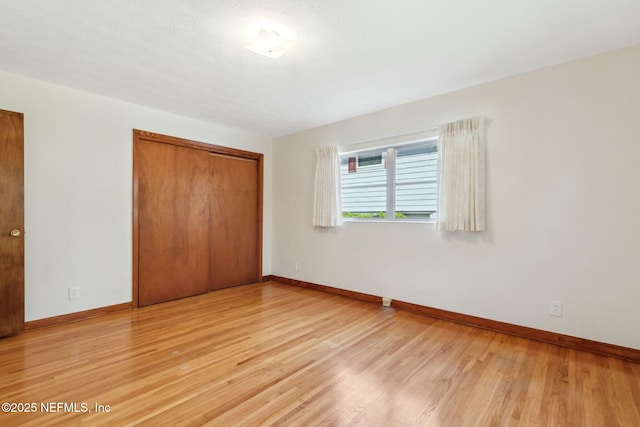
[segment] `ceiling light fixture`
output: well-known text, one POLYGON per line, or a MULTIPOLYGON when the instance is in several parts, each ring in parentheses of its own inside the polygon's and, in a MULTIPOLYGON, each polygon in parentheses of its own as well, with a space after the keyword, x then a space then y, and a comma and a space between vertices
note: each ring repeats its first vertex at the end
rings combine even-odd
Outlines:
POLYGON ((268 30, 261 27, 258 32, 251 39, 249 44, 244 47, 253 52, 273 58, 278 58, 286 51, 289 46, 289 40, 285 39, 281 34, 276 31, 268 30))

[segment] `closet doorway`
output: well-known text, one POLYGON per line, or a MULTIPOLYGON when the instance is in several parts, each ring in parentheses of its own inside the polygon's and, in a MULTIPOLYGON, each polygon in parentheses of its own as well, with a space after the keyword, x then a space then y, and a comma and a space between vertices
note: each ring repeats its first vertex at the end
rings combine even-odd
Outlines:
POLYGON ((138 130, 133 132, 133 306, 143 306, 195 295, 222 288, 260 281, 262 268, 262 182, 263 154, 255 153, 202 143, 138 130))

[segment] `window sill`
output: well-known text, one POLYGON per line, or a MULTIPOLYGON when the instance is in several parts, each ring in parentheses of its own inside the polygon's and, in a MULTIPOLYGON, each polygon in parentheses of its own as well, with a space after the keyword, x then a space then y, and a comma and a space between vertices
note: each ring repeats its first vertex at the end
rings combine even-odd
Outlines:
POLYGON ((394 219, 396 220, 388 219, 384 219, 362 218, 343 218, 343 223, 403 223, 405 224, 409 223, 424 224, 435 224, 437 220, 433 219, 394 219))

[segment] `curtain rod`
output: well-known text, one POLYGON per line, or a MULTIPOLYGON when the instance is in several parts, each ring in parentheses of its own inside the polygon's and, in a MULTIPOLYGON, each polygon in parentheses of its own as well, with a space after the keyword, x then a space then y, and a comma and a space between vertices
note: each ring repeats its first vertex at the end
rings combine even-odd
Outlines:
POLYGON ((434 126, 434 127, 398 134, 385 136, 371 139, 352 142, 345 144, 340 144, 339 146, 344 148, 352 146, 357 145, 375 142, 382 141, 395 138, 414 135, 427 132, 433 131, 437 131, 440 127, 434 126))

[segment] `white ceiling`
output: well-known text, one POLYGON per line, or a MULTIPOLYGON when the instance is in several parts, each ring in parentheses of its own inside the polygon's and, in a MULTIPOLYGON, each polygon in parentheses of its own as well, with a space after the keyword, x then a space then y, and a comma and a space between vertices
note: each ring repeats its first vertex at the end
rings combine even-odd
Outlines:
POLYGON ((267 136, 278 136, 558 63, 640 43, 640 0, 209 0, 0 0, 0 69, 176 113, 258 132, 267 136), (263 22, 276 24, 295 41, 290 50, 278 60, 260 56, 243 48, 252 30, 257 30, 263 22))

